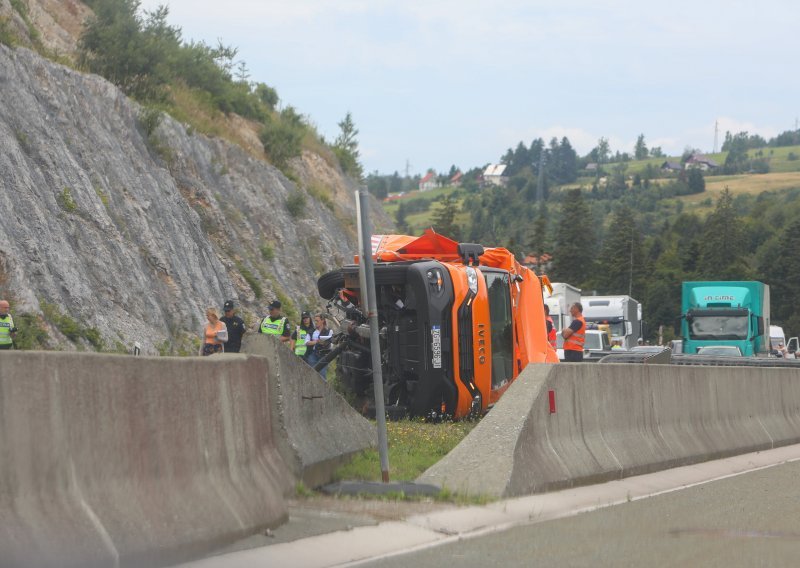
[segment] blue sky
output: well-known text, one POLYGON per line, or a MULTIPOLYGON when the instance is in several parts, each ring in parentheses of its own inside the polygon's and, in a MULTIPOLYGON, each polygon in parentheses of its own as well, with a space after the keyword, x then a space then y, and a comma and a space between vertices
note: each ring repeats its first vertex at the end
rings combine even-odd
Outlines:
POLYGON ((498 161, 506 149, 539 137, 567 136, 580 154, 588 153, 601 136, 609 139, 612 151, 631 151, 638 135, 643 132, 647 143, 674 155, 689 146, 710 152, 713 148, 715 120, 720 124, 720 144, 726 130, 755 132, 767 137, 792 128, 800 114, 800 50, 797 46, 800 3, 792 0, 672 2, 573 0, 416 1, 354 0, 142 0, 144 10, 163 4, 170 6, 169 22, 182 28, 184 38, 236 46, 253 79, 277 88, 282 104, 295 106, 330 141, 339 133, 337 123, 350 111, 360 132, 358 139, 365 171, 403 172, 408 160, 412 173, 447 170, 453 164, 463 169, 498 161))

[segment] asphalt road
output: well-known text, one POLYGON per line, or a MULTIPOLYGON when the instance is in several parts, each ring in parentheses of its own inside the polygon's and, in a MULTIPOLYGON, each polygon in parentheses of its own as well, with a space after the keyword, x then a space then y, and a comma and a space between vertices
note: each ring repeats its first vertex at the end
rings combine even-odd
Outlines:
POLYGON ((464 567, 516 567, 545 566, 549 567, 646 566, 795 567, 800 565, 800 462, 793 462, 575 516, 521 527, 490 535, 453 542, 421 551, 358 564, 360 566, 388 568, 459 566, 464 567))

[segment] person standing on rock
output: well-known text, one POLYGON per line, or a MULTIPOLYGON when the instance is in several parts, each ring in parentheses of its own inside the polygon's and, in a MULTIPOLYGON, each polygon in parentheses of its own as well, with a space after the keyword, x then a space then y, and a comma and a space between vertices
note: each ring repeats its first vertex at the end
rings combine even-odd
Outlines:
POLYGON ((224 349, 226 353, 240 353, 242 337, 246 331, 245 324, 242 318, 235 314, 235 305, 233 300, 227 300, 224 304, 223 308, 224 312, 224 316, 220 320, 226 325, 228 333, 228 339, 224 349))
POLYGON ((259 330, 260 333, 277 336, 283 344, 288 344, 291 340, 291 335, 290 326, 286 317, 281 315, 281 309, 282 305, 279 300, 274 300, 268 307, 269 315, 263 318, 259 330))
POLYGON ((17 331, 10 313, 10 305, 8 301, 4 300, 0 300, 0 349, 12 349, 13 345, 13 339, 17 331))
POLYGON ((311 340, 314 329, 310 312, 304 311, 301 316, 301 323, 292 334, 291 338, 294 342, 295 347, 294 351, 296 355, 305 361, 308 362, 312 349, 307 345, 311 340))
POLYGON ((218 353, 224 352, 224 344, 228 339, 228 335, 226 325, 219 318, 217 308, 213 307, 209 307, 206 311, 206 315, 208 322, 203 331, 203 342, 199 354, 203 356, 209 356, 218 353))

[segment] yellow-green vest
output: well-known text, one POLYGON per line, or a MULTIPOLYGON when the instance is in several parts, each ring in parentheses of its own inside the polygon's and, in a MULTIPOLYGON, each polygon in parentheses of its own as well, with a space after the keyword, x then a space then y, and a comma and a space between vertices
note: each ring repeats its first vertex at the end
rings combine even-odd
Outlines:
POLYGON ((260 329, 261 333, 268 334, 277 335, 279 336, 283 334, 286 321, 286 317, 283 317, 278 320, 274 322, 270 321, 269 315, 262 320, 260 329))
POLYGON ((307 347, 305 343, 309 335, 307 331, 298 325, 296 335, 295 349, 294 351, 297 356, 303 357, 307 351, 307 347))
POLYGON ((0 317, 0 345, 7 345, 12 343, 13 341, 11 337, 11 330, 14 326, 13 319, 9 313, 4 317, 0 317))

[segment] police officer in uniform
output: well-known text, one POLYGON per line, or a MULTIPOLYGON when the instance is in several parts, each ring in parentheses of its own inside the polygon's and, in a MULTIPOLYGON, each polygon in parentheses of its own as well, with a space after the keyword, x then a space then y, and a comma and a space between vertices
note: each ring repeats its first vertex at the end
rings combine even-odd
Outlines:
POLYGON ((291 340, 291 331, 286 317, 281 315, 281 302, 275 299, 268 307, 269 315, 263 318, 259 330, 260 333, 277 336, 283 344, 288 344, 291 340))
POLYGON ((17 330, 14 324, 13 319, 9 312, 10 308, 9 302, 5 300, 0 300, 0 349, 12 349, 13 345, 13 338, 17 330))
POLYGON ((233 300, 228 300, 223 304, 224 316, 219 320, 225 323, 228 331, 228 340, 225 346, 225 353, 240 353, 242 337, 246 331, 245 324, 242 318, 235 314, 235 305, 233 300))

